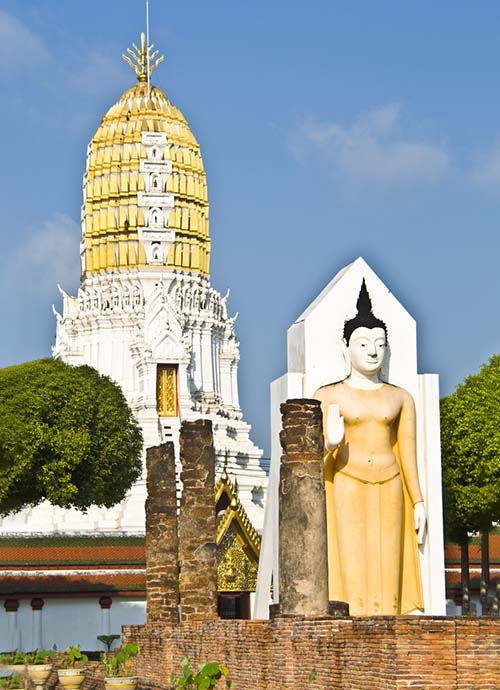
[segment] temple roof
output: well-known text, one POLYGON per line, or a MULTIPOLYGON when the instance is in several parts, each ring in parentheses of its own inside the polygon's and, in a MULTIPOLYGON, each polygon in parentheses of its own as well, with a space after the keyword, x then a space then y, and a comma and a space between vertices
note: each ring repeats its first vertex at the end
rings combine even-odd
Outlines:
POLYGON ((71 537, 59 535, 40 537, 36 536, 0 537, 0 597, 17 596, 57 595, 71 593, 83 595, 112 593, 130 596, 145 595, 145 550, 143 537, 71 537))
POLYGON ((257 558, 260 551, 261 538, 253 526, 248 517, 241 501, 238 496, 237 487, 232 482, 224 468, 220 478, 216 485, 216 510, 218 517, 216 542, 219 546, 231 523, 235 523, 248 542, 257 558), (219 515, 223 509, 223 515, 219 515))

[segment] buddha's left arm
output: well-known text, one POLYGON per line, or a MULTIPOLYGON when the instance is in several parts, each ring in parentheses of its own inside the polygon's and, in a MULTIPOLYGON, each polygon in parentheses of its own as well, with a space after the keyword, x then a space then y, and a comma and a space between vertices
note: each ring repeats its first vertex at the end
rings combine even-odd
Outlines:
POLYGON ((423 497, 420 487, 418 475, 416 451, 416 414, 415 405, 412 396, 404 390, 403 395, 403 403, 400 415, 397 438, 401 465, 403 472, 406 485, 413 505, 423 501, 423 497))

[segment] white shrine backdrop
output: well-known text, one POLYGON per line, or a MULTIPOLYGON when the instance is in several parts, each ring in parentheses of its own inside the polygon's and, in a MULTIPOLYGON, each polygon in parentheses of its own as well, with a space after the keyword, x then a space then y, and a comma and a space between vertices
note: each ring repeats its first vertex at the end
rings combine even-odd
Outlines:
POLYGON ((273 603, 279 602, 278 553, 279 524, 278 493, 281 450, 279 439, 281 424, 280 404, 289 398, 310 398, 320 386, 344 379, 348 372, 342 348, 343 322, 354 317, 362 280, 365 279, 375 315, 387 324, 389 346, 384 365, 383 378, 388 382, 404 388, 414 396, 417 409, 417 457, 420 481, 424 497, 428 521, 424 544, 419 548, 425 610, 426 614, 445 615, 446 610, 439 415, 439 387, 438 376, 434 374, 417 374, 416 322, 361 257, 338 272, 319 295, 288 330, 288 373, 271 383, 271 462, 260 565, 254 612, 254 618, 267 618, 271 578, 273 583, 273 603))

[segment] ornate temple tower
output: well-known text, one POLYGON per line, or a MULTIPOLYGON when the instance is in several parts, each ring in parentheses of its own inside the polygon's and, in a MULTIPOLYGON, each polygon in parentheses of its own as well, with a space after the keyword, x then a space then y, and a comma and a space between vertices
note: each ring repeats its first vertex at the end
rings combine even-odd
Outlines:
MULTIPOLYGON (((202 418, 212 419, 219 472, 227 458, 228 473, 237 479, 239 497, 256 529, 263 524, 263 503, 267 478, 260 464, 262 451, 253 444, 239 405, 237 375, 239 349, 234 330, 235 317, 228 316, 227 299, 211 287, 209 278, 210 242, 206 177, 198 144, 181 112, 158 87, 150 86, 148 76, 161 60, 141 35, 141 45, 123 57, 134 69, 139 80, 107 112, 89 145, 83 184, 81 251, 81 283, 77 296, 63 295, 63 313, 58 315, 54 356, 74 365, 89 364, 119 383, 143 431, 145 447, 172 440, 176 445, 181 421, 202 418)), ((25 531, 36 517, 36 530, 50 526, 54 530, 112 529, 134 531, 144 530, 145 482, 140 480, 124 503, 110 510, 92 509, 87 516, 43 505, 31 511, 21 528, 25 531)), ((0 531, 17 518, 0 523, 0 531)))

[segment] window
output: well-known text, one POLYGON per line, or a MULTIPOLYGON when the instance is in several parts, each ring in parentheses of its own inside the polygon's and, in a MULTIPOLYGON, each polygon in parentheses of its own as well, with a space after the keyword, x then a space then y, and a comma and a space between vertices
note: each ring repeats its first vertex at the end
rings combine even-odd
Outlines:
POLYGON ((177 388, 177 365, 159 364, 157 367, 157 411, 159 416, 164 417, 175 417, 178 415, 177 388))

